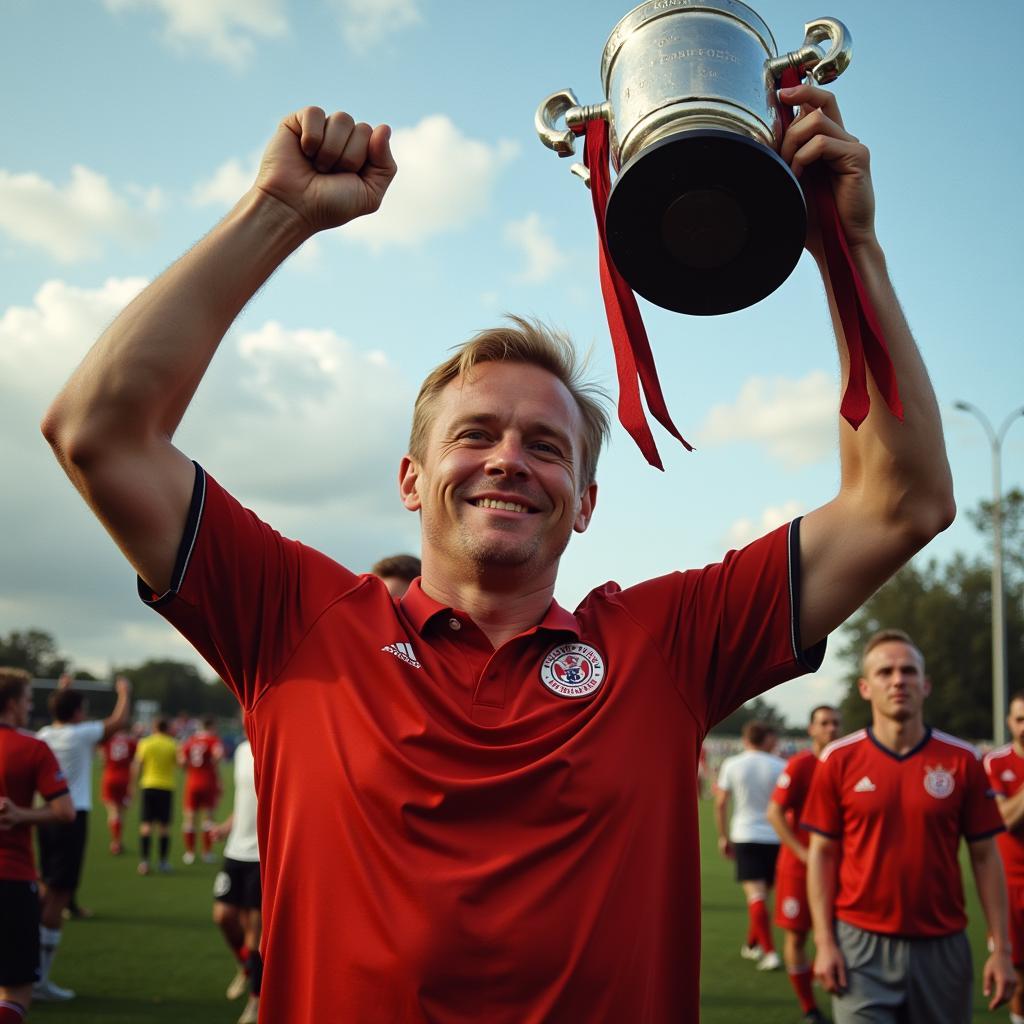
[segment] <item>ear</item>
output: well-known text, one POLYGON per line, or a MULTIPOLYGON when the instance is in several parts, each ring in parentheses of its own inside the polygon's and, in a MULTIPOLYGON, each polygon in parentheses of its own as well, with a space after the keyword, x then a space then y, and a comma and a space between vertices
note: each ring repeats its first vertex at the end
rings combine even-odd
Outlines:
POLYGON ((869 684, 866 678, 862 677, 858 679, 858 690, 861 697, 866 701, 870 701, 871 697, 869 684))
POLYGON ((927 698, 931 694, 932 688, 932 682, 929 676, 925 676, 923 680, 922 687, 923 696, 927 698))
POLYGON ((587 529, 595 508, 597 499, 597 486, 596 482, 589 485, 582 494, 573 528, 575 532, 583 533, 587 529))
POLYGON ((398 479, 400 495, 404 506, 411 511, 420 511, 421 503, 417 488, 418 484, 419 468, 410 456, 406 455, 402 459, 400 465, 398 479))

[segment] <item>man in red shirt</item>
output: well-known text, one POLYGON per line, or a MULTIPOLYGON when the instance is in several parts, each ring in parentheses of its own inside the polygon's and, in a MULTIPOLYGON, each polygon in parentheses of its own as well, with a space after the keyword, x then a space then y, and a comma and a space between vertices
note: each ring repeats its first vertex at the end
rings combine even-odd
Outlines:
MULTIPOLYGON (((828 504, 701 571, 675 572, 626 589, 606 583, 571 613, 553 600, 560 557, 573 533, 587 530, 597 500, 596 467, 608 420, 566 340, 521 319, 478 336, 428 376, 416 402, 409 448, 398 471, 401 500, 421 521, 423 574, 397 604, 378 578, 356 575, 313 549, 278 535, 171 444, 173 433, 223 335, 243 307, 287 256, 314 233, 376 211, 396 171, 387 128, 310 106, 284 119, 265 153, 258 181, 220 225, 132 303, 99 341, 51 407, 43 428, 64 468, 138 570, 142 596, 187 635, 241 701, 255 757, 264 894, 262 1021, 399 1020, 404 1022, 693 1021, 698 1017, 699 895, 695 773, 700 743, 710 726, 753 695, 819 663, 824 637, 953 517, 952 491, 935 397, 893 291, 874 229, 868 151, 844 129, 833 95, 812 85, 783 94, 805 112, 787 131, 781 156, 799 171, 816 162, 830 175, 849 248, 899 371, 905 423, 876 401, 858 430, 841 424, 842 487, 828 504)), ((825 267, 815 232, 809 248, 825 267)))
POLYGON ((1009 925, 1013 962, 1017 977, 1017 986, 1011 1002, 1011 1024, 1024 1024, 1024 691, 1011 696, 1007 720, 1011 743, 990 752, 984 759, 984 765, 1007 831, 998 836, 997 840, 1007 880, 1009 912, 1009 925))
POLYGON ((218 766, 223 757, 223 747, 219 738, 214 732, 215 720, 208 716, 203 718, 201 728, 179 747, 178 762, 187 771, 183 803, 183 817, 184 863, 191 864, 195 861, 195 835, 196 813, 200 811, 203 849, 202 855, 203 861, 209 863, 214 859, 212 848, 213 813, 220 798, 221 789, 218 771, 218 766))
POLYGON ((122 812, 129 806, 131 798, 131 769, 138 742, 131 733, 123 728, 98 745, 104 764, 101 780, 101 796, 106 812, 108 829, 110 833, 110 854, 117 855, 122 854, 122 812))
POLYGON ((958 855, 960 836, 966 837, 977 890, 995 944, 982 973, 992 1009, 1009 999, 1015 986, 1007 932, 1006 887, 994 839, 1003 826, 977 752, 969 744, 925 725, 922 706, 931 689, 922 654, 905 632, 889 629, 873 635, 864 648, 859 692, 871 704, 872 724, 826 747, 819 760, 800 823, 812 832, 808 862, 808 890, 816 944, 815 974, 833 996, 834 1022, 909 1020, 910 1024, 969 1024, 972 1017, 972 968, 958 855))
POLYGON ((48 745, 25 731, 32 707, 30 676, 20 669, 0 668, 0 1024, 20 1024, 30 1006, 33 986, 40 978, 40 907, 37 874, 32 850, 31 827, 56 821, 68 823, 75 819, 75 810, 60 766, 48 745), (45 806, 33 807, 37 792, 46 801, 45 806))
POLYGON ((808 833, 798 827, 801 813, 821 751, 839 734, 840 718, 838 711, 830 705, 820 705, 812 710, 807 731, 813 745, 793 756, 778 779, 767 809, 767 818, 782 842, 776 872, 775 924, 784 931, 783 958, 790 981, 796 993, 806 1024, 816 1024, 825 1020, 817 1006, 812 989, 812 974, 805 950, 807 935, 811 927, 810 911, 807 903, 806 872, 808 833))

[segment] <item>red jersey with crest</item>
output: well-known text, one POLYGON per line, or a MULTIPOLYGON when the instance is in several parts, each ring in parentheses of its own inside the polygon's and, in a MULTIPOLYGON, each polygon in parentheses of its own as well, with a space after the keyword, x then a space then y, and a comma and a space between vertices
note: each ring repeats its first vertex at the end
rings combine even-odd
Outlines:
POLYGON ((196 488, 170 592, 158 597, 140 583, 140 593, 192 641, 241 701, 255 760, 263 892, 265 970, 260 1021, 366 1020, 442 1024, 697 1020, 700 922, 696 768, 701 741, 710 726, 758 692, 820 664, 824 644, 805 654, 799 644, 799 524, 791 524, 702 570, 668 575, 625 590, 611 583, 593 591, 573 614, 552 603, 540 622, 495 649, 467 613, 432 600, 415 582, 397 603, 377 577, 356 575, 321 553, 281 537, 197 469, 196 488))
MULTIPOLYGON (((776 784, 771 800, 783 809, 787 823, 804 846, 808 845, 809 839, 807 832, 799 827, 801 814, 818 761, 812 749, 807 749, 796 754, 788 761, 776 784)), ((796 857, 786 845, 782 843, 777 863, 777 873, 786 873, 802 877, 806 877, 806 865, 796 857)))
POLYGON ((182 746, 182 752, 187 772, 187 786, 194 789, 203 789, 218 788, 219 780, 217 762, 223 755, 223 748, 220 740, 214 733, 200 732, 187 739, 182 746))
POLYGON ((104 758, 104 767, 103 778, 107 781, 127 782, 130 778, 131 767, 137 746, 137 739, 124 732, 119 732, 102 742, 99 746, 104 758))
MULTIPOLYGON (((984 766, 992 789, 999 797, 1012 797, 1024 784, 1024 761, 1011 744, 992 750, 984 759, 984 766)), ((997 840, 1008 884, 1024 884, 1024 832, 1017 830, 1001 834, 997 840)))
MULTIPOLYGON (((23 808, 33 807, 36 792, 48 802, 68 792, 67 782, 54 754, 48 745, 31 734, 0 723, 0 796, 23 808)), ((8 881, 34 881, 37 877, 31 841, 31 826, 23 824, 10 829, 0 829, 0 879, 8 881)))
POLYGON ((988 838, 1002 831, 1003 823, 976 749, 953 736, 928 728, 922 741, 905 755, 898 755, 878 743, 869 727, 834 742, 823 750, 801 818, 801 825, 838 841, 841 852, 834 916, 851 925, 869 931, 912 938, 939 937, 961 932, 966 925, 962 882, 957 855, 961 835, 970 842, 988 838))

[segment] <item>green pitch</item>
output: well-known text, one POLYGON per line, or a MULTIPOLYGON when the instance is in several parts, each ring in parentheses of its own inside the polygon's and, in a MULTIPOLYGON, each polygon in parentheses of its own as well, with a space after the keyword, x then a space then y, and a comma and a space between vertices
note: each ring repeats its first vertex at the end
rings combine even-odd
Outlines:
MULTIPOLYGON (((32 1024, 232 1024, 240 1013, 245 1000, 229 1003, 223 993, 234 972, 234 963, 210 918, 212 883, 219 866, 197 863, 187 868, 181 863, 180 798, 176 801, 171 853, 174 874, 137 876, 137 806, 130 809, 125 834, 126 854, 116 858, 108 854, 104 813, 98 799, 91 815, 89 848, 79 902, 95 911, 95 919, 67 922, 53 975, 55 982, 75 989, 79 995, 71 1004, 36 1004, 29 1013, 32 1024)), ((801 1017, 784 972, 762 973, 737 955, 746 927, 742 896, 731 875, 732 866, 717 855, 709 800, 702 804, 703 914, 702 1024, 796 1024, 801 1017)), ((984 958, 985 929, 967 868, 964 864, 977 975, 984 958)), ((989 1015, 980 996, 980 976, 976 984, 976 1021, 1006 1020, 1006 1010, 989 1015)), ((229 813, 231 797, 230 771, 224 771, 225 792, 217 820, 229 813)), ((569 1024, 625 1024, 629 1022, 565 1022, 569 1024)))

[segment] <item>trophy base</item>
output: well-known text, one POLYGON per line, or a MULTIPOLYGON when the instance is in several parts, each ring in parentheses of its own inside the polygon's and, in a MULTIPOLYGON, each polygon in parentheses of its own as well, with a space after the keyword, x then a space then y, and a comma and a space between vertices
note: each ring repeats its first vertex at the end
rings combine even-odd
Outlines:
POLYGON ((608 247, 615 266, 635 291, 662 308, 695 315, 716 315, 746 308, 770 294, 787 279, 800 258, 806 236, 806 206, 800 185, 785 162, 770 148, 730 131, 709 129, 679 132, 642 150, 622 168, 610 193, 605 216, 608 247))

